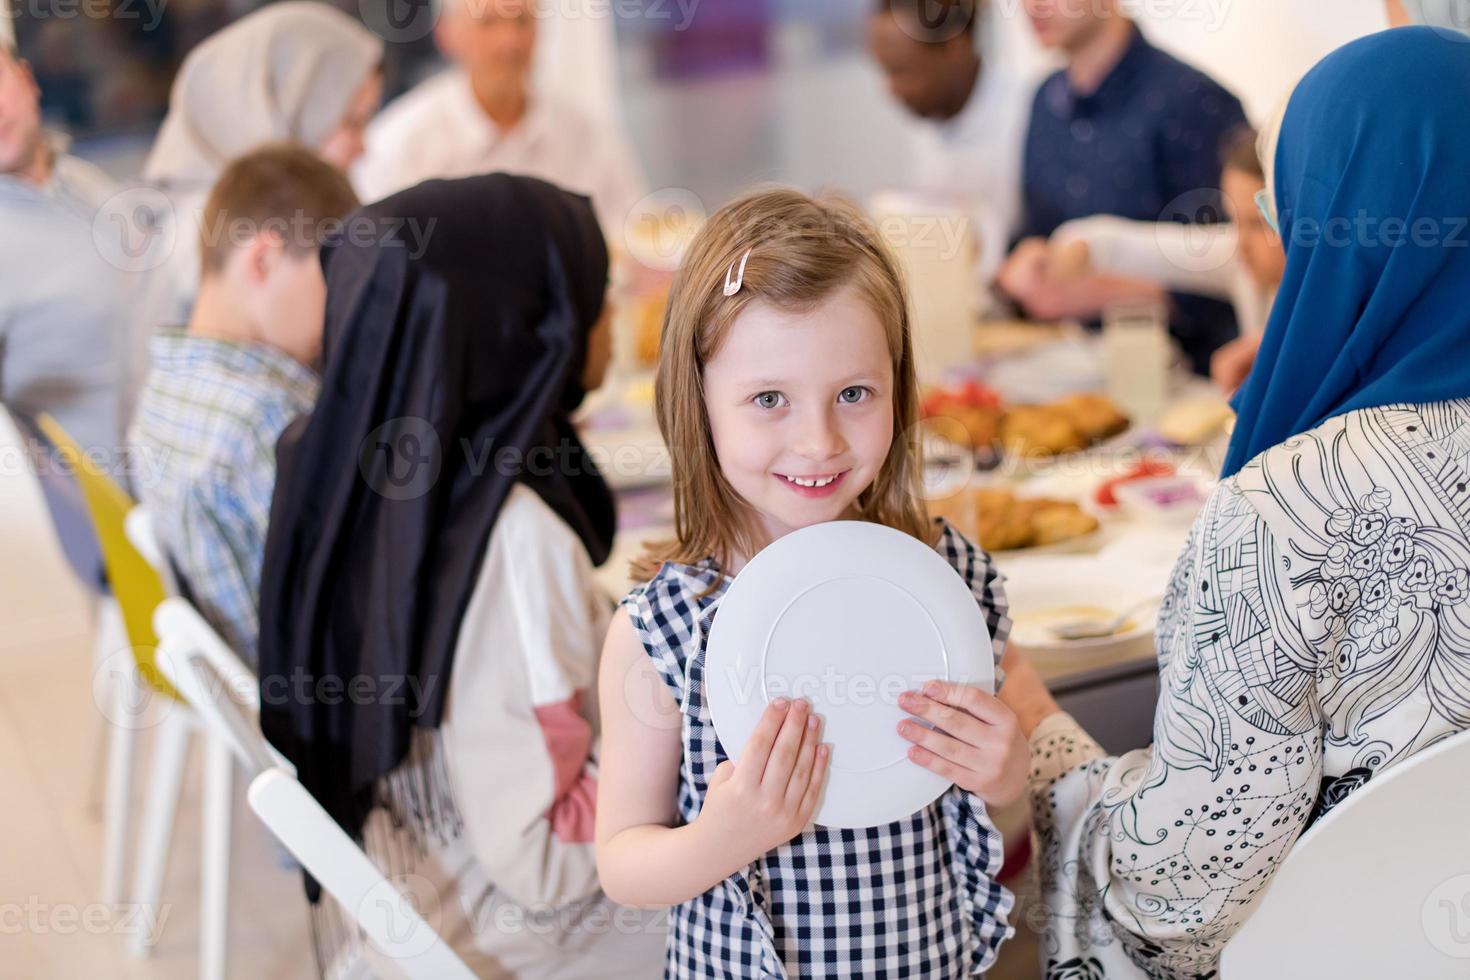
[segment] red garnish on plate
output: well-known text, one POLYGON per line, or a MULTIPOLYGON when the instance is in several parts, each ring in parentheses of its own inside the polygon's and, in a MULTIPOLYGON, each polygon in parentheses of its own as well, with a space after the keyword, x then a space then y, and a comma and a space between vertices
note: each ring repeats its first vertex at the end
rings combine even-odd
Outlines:
POLYGON ((924 396, 921 403, 921 413, 926 418, 942 415, 950 408, 998 408, 1002 406, 1002 399, 996 391, 978 382, 971 380, 953 388, 933 390, 924 396))
POLYGON ((1107 507, 1116 507, 1118 503, 1114 491, 1118 485, 1154 477, 1175 475, 1176 471, 1173 465, 1163 460, 1143 459, 1125 474, 1106 481, 1100 485, 1095 494, 1095 500, 1099 505, 1107 507))

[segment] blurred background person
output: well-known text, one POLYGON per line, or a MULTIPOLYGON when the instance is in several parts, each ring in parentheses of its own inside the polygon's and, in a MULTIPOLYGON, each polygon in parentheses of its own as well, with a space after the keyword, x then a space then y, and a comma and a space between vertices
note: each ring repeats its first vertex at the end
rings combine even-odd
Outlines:
POLYGON ((1228 223, 1199 226, 1168 222, 1144 222, 1103 215, 1066 222, 1050 237, 1047 295, 1063 295, 1077 283, 1105 275, 1155 282, 1165 289, 1201 295, 1232 302, 1242 335, 1219 349, 1212 358, 1211 376, 1227 395, 1236 390, 1247 375, 1284 269, 1285 256, 1280 237, 1258 205, 1258 196, 1267 186, 1254 130, 1244 127, 1231 134, 1224 149, 1224 168, 1220 179, 1228 223))
POLYGON ((498 171, 538 177, 591 197, 604 231, 615 235, 644 190, 643 176, 613 120, 594 118, 569 103, 536 91, 531 83, 540 25, 535 0, 446 0, 433 37, 451 66, 391 103, 372 124, 367 133, 367 153, 352 174, 363 199, 374 200, 431 178, 453 178, 498 171))
POLYGON ((879 0, 868 22, 868 49, 883 72, 891 95, 922 124, 915 140, 914 176, 917 189, 942 195, 972 215, 979 246, 979 273, 986 283, 993 277, 1018 226, 1020 215, 1022 148, 1035 92, 1048 63, 1027 23, 1008 5, 987 0, 879 0))
POLYGON ((1141 221, 1161 221, 1177 208, 1191 220, 1220 208, 1219 153, 1226 133, 1246 122, 1240 102, 1213 79, 1151 45, 1117 0, 1082 5, 1056 0, 1025 0, 1025 7, 1042 45, 1065 55, 1068 66, 1047 79, 1036 95, 1024 153, 1022 240, 1000 272, 999 283, 1031 315, 1045 319, 1072 317, 1095 321, 1108 306, 1168 295, 1171 331, 1196 373, 1207 374, 1212 353, 1238 335, 1231 306, 1218 300, 1185 293, 1169 293, 1157 282, 1102 276, 1077 284, 1062 297, 1046 293, 1047 238, 1065 221, 1104 213, 1141 221))
POLYGON ((111 461, 120 465, 122 438, 141 377, 143 329, 137 318, 140 279, 110 264, 93 241, 94 223, 100 207, 118 190, 100 169, 65 152, 65 141, 42 127, 39 88, 28 64, 20 59, 8 42, 0 40, 0 225, 5 230, 0 238, 0 402, 29 414, 50 413, 84 449, 108 453, 111 461))
POLYGON ((383 42, 351 17, 315 0, 289 0, 254 11, 207 39, 189 54, 175 79, 168 110, 143 171, 143 179, 166 194, 177 232, 159 286, 163 293, 156 306, 165 325, 187 322, 199 280, 198 215, 215 179, 232 160, 267 142, 293 141, 317 152, 330 164, 345 171, 362 154, 364 129, 381 102, 383 42))
POLYGON ((140 498, 154 516, 156 533, 197 607, 248 665, 255 665, 260 571, 276 471, 276 441, 289 422, 311 411, 318 393, 325 289, 318 253, 323 226, 346 217, 359 204, 345 175, 306 148, 283 143, 255 150, 226 167, 202 210, 205 227, 229 226, 230 233, 217 242, 202 236, 200 285, 189 323, 182 332, 160 332, 152 341, 153 363, 130 436, 130 444, 149 451, 158 468, 139 489, 140 498))

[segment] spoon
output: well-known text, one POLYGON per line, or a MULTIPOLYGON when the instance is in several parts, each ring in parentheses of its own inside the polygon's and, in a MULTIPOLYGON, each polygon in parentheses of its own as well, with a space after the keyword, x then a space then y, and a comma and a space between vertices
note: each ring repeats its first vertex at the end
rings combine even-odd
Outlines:
POLYGON ((1050 627, 1052 633, 1058 638, 1064 641, 1075 641, 1104 638, 1118 633, 1133 615, 1150 606, 1161 602, 1162 596, 1152 596, 1131 605, 1111 620, 1084 618, 1056 624, 1050 627))

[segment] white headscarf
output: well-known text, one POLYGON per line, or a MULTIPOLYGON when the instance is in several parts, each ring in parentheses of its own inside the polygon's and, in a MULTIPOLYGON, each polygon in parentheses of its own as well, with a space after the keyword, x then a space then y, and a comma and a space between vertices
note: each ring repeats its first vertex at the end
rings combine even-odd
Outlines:
POLYGON ((173 85, 168 112, 144 170, 145 181, 181 186, 209 186, 229 162, 267 141, 292 140, 313 148, 320 146, 341 122, 357 89, 383 59, 383 42, 348 15, 315 0, 292 0, 270 5, 243 18, 205 40, 187 57, 173 85))
POLYGON ((1464 31, 1470 30, 1470 0, 1402 0, 1404 7, 1415 23, 1436 28, 1464 31))
POLYGON ((1256 147, 1263 173, 1269 211, 1273 221, 1278 221, 1275 196, 1275 170, 1276 154, 1290 98, 1289 94, 1280 100, 1272 114, 1262 126, 1258 132, 1256 147))

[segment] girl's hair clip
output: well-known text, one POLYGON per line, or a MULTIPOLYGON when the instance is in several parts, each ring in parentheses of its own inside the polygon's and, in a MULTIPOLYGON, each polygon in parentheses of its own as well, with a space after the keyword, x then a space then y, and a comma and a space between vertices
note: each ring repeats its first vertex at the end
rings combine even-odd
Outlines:
POLYGON ((728 270, 724 286, 724 295, 728 297, 733 296, 739 292, 742 287, 747 262, 753 249, 748 249, 740 261, 737 273, 733 262, 728 270))

